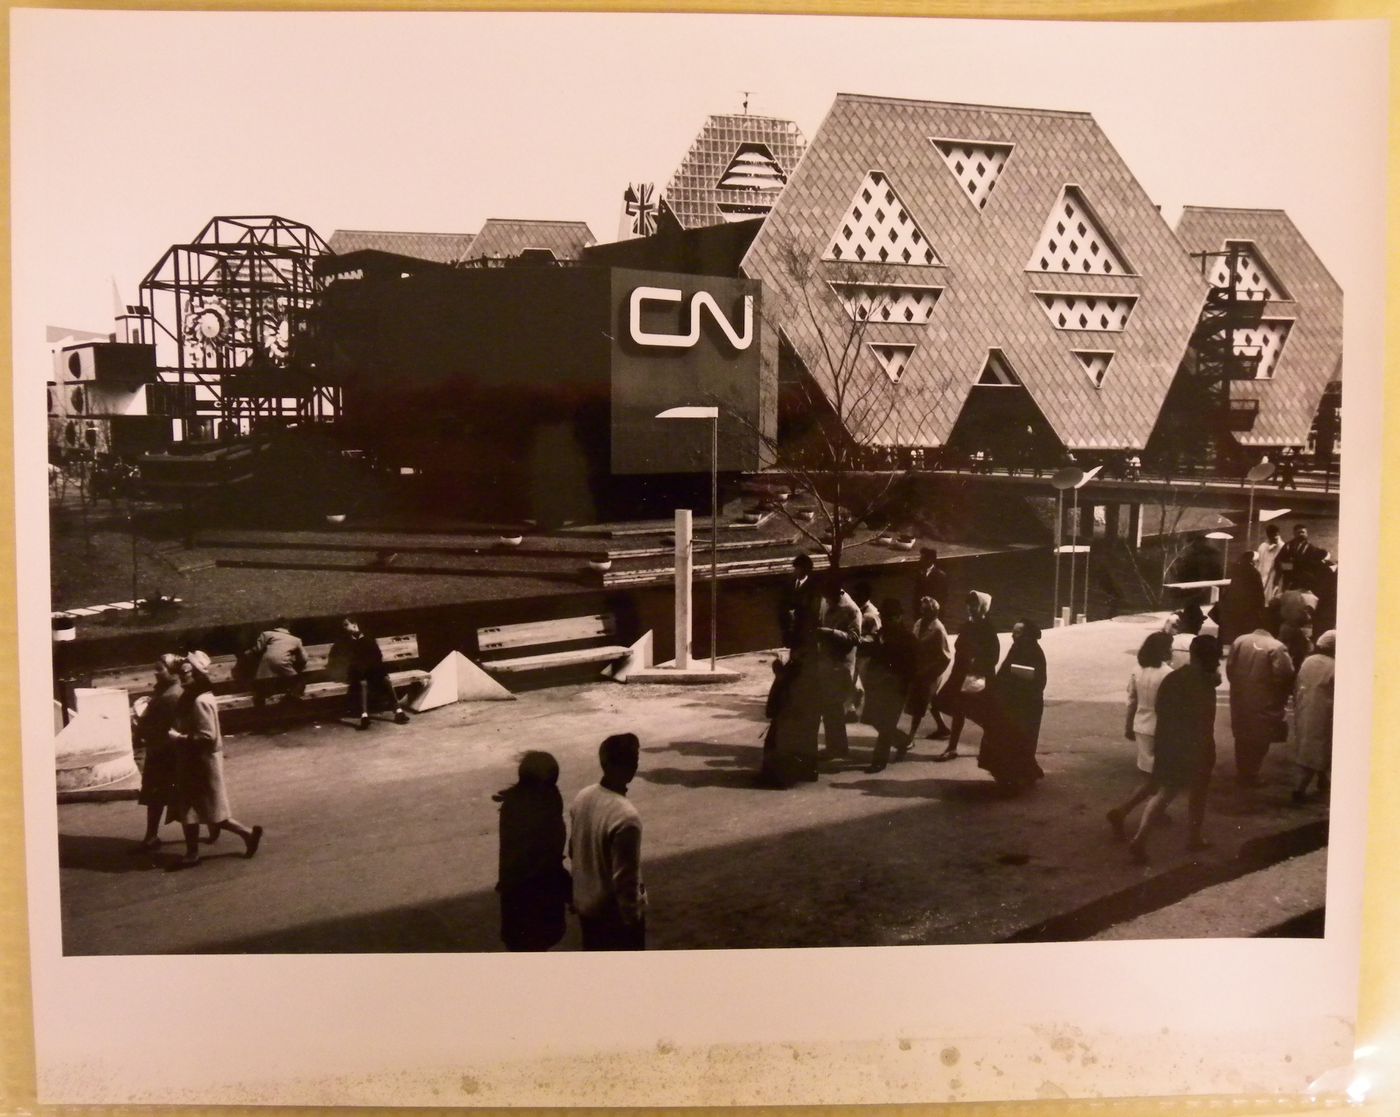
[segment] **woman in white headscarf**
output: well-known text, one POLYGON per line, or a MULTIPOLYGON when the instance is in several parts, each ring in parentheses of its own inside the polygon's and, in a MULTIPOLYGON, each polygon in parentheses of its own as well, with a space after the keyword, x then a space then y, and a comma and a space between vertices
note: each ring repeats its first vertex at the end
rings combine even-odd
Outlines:
POLYGON ((170 804, 170 818, 182 824, 186 847, 185 857, 170 867, 179 868, 197 865, 200 860, 198 848, 200 823, 211 827, 211 841, 225 828, 244 838, 246 856, 250 858, 257 852, 263 833, 262 826, 248 827, 231 816, 224 780, 221 732, 218 709, 209 675, 211 661, 203 651, 192 651, 180 665, 180 677, 183 690, 175 715, 174 726, 169 735, 176 755, 175 793, 170 804))
POLYGON ((1311 783, 1316 779, 1319 791, 1326 793, 1329 786, 1331 764, 1335 666, 1336 632, 1330 629, 1317 639, 1314 652, 1305 659, 1296 678, 1294 690, 1294 717, 1291 745, 1294 762, 1300 767, 1299 780, 1291 796, 1294 803, 1304 803, 1311 783))
POLYGON ((997 669, 1000 647, 995 627, 989 619, 991 594, 973 590, 967 596, 968 621, 961 627, 955 642, 952 668, 938 695, 938 707, 951 717, 950 736, 946 750, 933 758, 940 761, 952 760, 959 755, 957 748, 966 719, 985 727, 987 719, 987 709, 991 699, 989 684, 997 669))

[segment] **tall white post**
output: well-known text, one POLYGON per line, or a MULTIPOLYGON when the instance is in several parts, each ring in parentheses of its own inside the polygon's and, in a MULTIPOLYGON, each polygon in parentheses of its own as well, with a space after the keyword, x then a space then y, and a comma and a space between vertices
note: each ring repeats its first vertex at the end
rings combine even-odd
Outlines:
POLYGON ((675 651, 675 666, 679 669, 687 669, 690 664, 690 656, 692 625, 692 515, 689 509, 676 509, 675 514, 675 587, 674 591, 675 651))

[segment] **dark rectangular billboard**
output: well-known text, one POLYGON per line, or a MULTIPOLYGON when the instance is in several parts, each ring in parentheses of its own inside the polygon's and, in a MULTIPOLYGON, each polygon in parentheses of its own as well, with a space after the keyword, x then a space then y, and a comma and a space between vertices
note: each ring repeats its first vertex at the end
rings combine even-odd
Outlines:
POLYGON ((711 432, 708 420, 658 420, 659 412, 678 406, 718 407, 718 468, 723 472, 754 471, 760 467, 761 285, 753 280, 622 269, 611 270, 611 464, 613 474, 709 472, 711 465, 711 432))

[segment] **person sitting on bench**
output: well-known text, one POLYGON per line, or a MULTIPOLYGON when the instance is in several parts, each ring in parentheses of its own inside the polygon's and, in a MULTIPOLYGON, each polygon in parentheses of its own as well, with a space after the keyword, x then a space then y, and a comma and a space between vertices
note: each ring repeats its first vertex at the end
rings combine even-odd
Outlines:
POLYGON ((254 707, 261 708, 273 694, 285 694, 288 701, 300 701, 305 689, 305 682, 302 676, 307 664, 307 657, 302 641, 289 631, 288 622, 282 618, 277 618, 269 629, 261 633, 250 652, 258 658, 253 687, 254 707))
POLYGON ((348 616, 341 620, 341 636, 332 652, 332 658, 345 664, 347 683, 347 705, 351 716, 358 716, 358 729, 369 729, 371 701, 377 699, 387 701, 387 705, 394 710, 394 718, 397 724, 406 724, 409 719, 407 712, 395 693, 377 640, 363 630, 356 618, 348 616))

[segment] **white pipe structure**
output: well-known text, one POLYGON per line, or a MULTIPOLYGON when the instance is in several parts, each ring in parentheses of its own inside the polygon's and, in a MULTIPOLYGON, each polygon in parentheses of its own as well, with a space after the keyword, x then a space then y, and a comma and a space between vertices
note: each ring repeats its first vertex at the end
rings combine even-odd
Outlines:
MULTIPOLYGON (((1054 562, 1055 566, 1054 613, 1052 619, 1052 626, 1058 622, 1061 616, 1059 595, 1060 555, 1062 551, 1063 506, 1063 492, 1069 489, 1076 489, 1083 479, 1083 471, 1075 467, 1067 467, 1056 472, 1051 479, 1051 483, 1057 492, 1057 514, 1055 532, 1054 562)), ((1071 619, 1073 615, 1073 566, 1071 566, 1070 589, 1071 606, 1070 611, 1071 619)))
POLYGON ((1248 521, 1246 527, 1246 546, 1253 550, 1255 546, 1254 535, 1254 515, 1255 493, 1257 484, 1270 478, 1276 470, 1273 462, 1263 461, 1254 466, 1246 473, 1246 479, 1250 484, 1248 521))
POLYGON ((711 406, 679 406, 667 409, 655 416, 659 419, 705 419, 711 421, 711 486, 712 508, 710 603, 710 666, 712 672, 716 670, 717 652, 717 579, 718 510, 717 491, 718 451, 717 436, 719 408, 711 406))
MULTIPOLYGON (((1083 616, 1087 621, 1089 612, 1089 567, 1094 530, 1094 526, 1091 506, 1090 525, 1088 535, 1089 543, 1085 548, 1084 601, 1084 611, 1083 616)), ((1076 500, 1076 506, 1078 489, 1091 480, 1101 471, 1103 465, 1099 465, 1085 472, 1075 486, 1076 500)), ((1073 564, 1073 553, 1071 561, 1073 564)))

